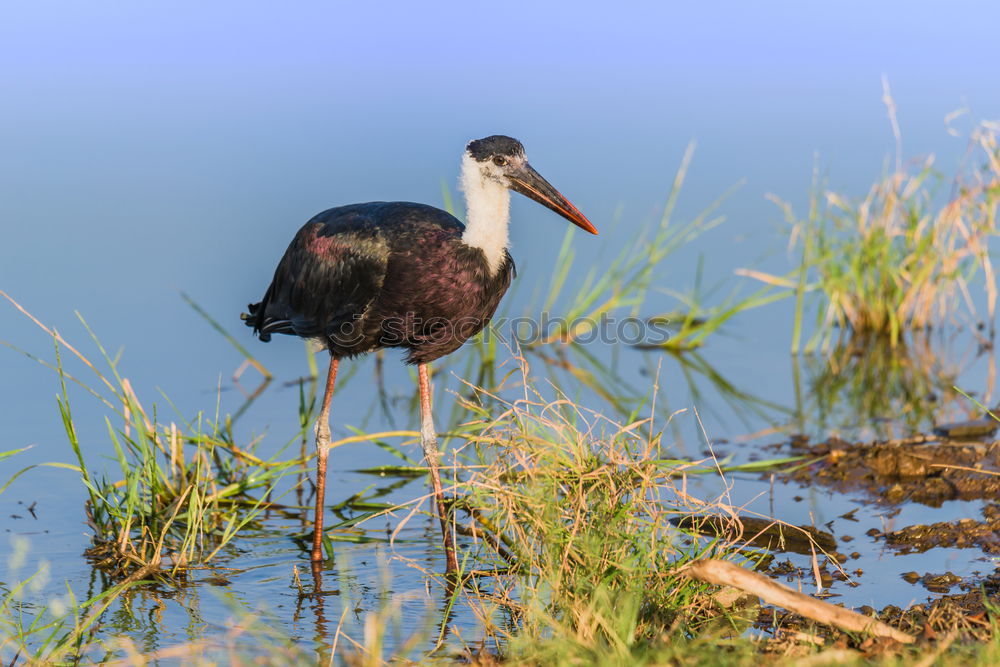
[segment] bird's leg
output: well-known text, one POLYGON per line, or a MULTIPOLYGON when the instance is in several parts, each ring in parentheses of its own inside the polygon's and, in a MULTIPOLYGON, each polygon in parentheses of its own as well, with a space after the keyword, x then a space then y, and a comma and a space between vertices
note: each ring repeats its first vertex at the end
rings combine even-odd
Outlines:
POLYGON ((452 574, 458 571, 457 559, 445 508, 443 490, 439 473, 439 454, 435 427, 433 423, 431 399, 432 397, 428 374, 428 364, 420 364, 418 368, 421 415, 421 440, 425 458, 429 468, 436 501, 438 515, 441 523, 446 559, 446 572, 452 574))
POLYGON ((330 443, 329 412, 330 404, 335 384, 339 361, 337 357, 331 357, 325 391, 320 412, 315 427, 317 454, 316 477, 316 502, 314 520, 313 546, 311 556, 314 574, 323 559, 322 541, 327 457, 330 443))

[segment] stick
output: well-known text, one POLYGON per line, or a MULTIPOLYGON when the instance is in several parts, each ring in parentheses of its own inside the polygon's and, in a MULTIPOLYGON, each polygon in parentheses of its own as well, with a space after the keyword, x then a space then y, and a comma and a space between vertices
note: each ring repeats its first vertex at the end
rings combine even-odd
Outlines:
POLYGON ((767 603, 787 609, 815 621, 834 626, 849 632, 866 633, 881 637, 888 637, 902 643, 914 643, 914 637, 882 622, 795 591, 774 581, 767 577, 722 560, 705 559, 696 561, 685 568, 685 574, 694 579, 716 585, 731 586, 758 596, 767 603))

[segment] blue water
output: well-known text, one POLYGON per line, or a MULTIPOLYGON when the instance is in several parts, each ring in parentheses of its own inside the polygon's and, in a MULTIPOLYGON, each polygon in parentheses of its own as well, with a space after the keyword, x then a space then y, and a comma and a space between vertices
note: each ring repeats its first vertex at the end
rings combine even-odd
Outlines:
MULTIPOLYGON (((243 357, 179 298, 183 290, 234 333, 277 377, 237 424, 241 435, 266 433, 265 448, 283 443, 297 432, 298 389, 281 385, 307 373, 305 347, 291 338, 260 346, 236 320, 248 302, 259 300, 292 233, 311 215, 332 205, 382 199, 444 203, 442 188, 455 194, 459 156, 466 140, 497 132, 521 138, 535 167, 587 214, 603 235, 574 238, 579 263, 568 282, 570 289, 632 242, 641 228, 658 221, 675 171, 689 142, 698 144, 674 217, 685 222, 739 183, 718 209, 727 220, 670 258, 642 310, 647 315, 679 307, 669 292, 691 289, 699 262, 718 299, 746 281, 732 272, 741 266, 783 274, 792 267, 780 211, 764 197, 772 192, 804 212, 816 162, 832 188, 861 197, 894 154, 895 143, 881 98, 884 74, 898 106, 905 156, 934 154, 946 174, 962 159, 968 145, 946 131, 944 116, 963 106, 971 111, 953 124, 964 133, 979 119, 1000 117, 1000 91, 991 54, 997 8, 969 1, 947 10, 900 3, 846 3, 830 10, 775 2, 749 7, 716 2, 693 8, 653 5, 613 11, 604 6, 472 6, 456 3, 432 16, 424 6, 341 7, 303 2, 292 9, 229 3, 174 3, 162 9, 122 3, 7 6, 0 13, 0 287, 74 343, 93 352, 73 311, 79 311, 113 354, 121 347, 123 368, 141 397, 169 396, 185 415, 212 409, 221 383, 223 412, 238 409, 243 396, 230 379, 243 357)), ((794 362, 790 356, 791 304, 786 301, 743 314, 710 339, 700 358, 751 400, 730 398, 696 371, 694 390, 678 360, 658 353, 594 347, 591 352, 642 399, 658 376, 661 419, 681 408, 669 431, 675 455, 701 456, 705 433, 742 458, 794 431, 849 434, 877 429, 841 413, 823 423, 808 392, 809 372, 799 368, 805 398, 797 406, 794 362)), ((310 646, 322 616, 335 627, 345 598, 375 610, 388 580, 406 628, 420 627, 443 598, 400 554, 440 570, 433 522, 415 521, 394 553, 384 545, 341 545, 336 562, 345 595, 324 598, 324 613, 297 608, 291 567, 304 565, 303 554, 283 533, 304 530, 302 523, 274 517, 225 557, 236 570, 229 586, 185 589, 198 605, 141 594, 136 605, 166 609, 164 622, 136 633, 150 650, 222 630, 232 602, 266 607, 283 631, 310 646)), ((60 595, 67 581, 80 595, 97 585, 82 553, 88 544, 81 486, 69 470, 39 467, 19 478, 0 497, 0 555, 27 549, 27 562, 0 575, 8 583, 48 562, 52 571, 37 600, 60 595)), ((72 459, 56 410, 57 377, 11 349, 0 350, 0 451, 30 446, 30 451, 0 463, 0 484, 22 466, 72 459)), ((385 363, 389 414, 376 401, 373 363, 365 360, 333 401, 333 433, 415 427, 412 378, 391 352, 385 363)), ((512 240, 520 275, 504 307, 513 315, 536 313, 566 227, 564 221, 521 197, 514 197, 512 240)), ((397 461, 380 449, 362 443, 338 449, 331 457, 331 495, 342 498, 372 483, 352 470, 397 461)), ((858 502, 813 489, 808 502, 794 503, 780 487, 775 514, 792 523, 824 523, 858 502)), ((52 341, 10 306, 0 301, 0 339, 51 361, 52 341)), ((993 359, 975 356, 975 341, 963 337, 949 353, 957 384, 973 392, 985 392, 993 359)), ((74 389, 74 409, 83 444, 96 460, 110 452, 98 403, 74 389)), ((921 594, 891 576, 836 591, 849 603, 905 603, 921 594)), ((733 501, 770 515, 767 483, 740 476, 733 501)), ((443 431, 452 408, 449 374, 465 368, 461 358, 439 364, 438 421, 443 431)), ((856 529, 867 570, 919 569, 885 557, 856 529)), ((616 409, 562 375, 559 386, 594 409, 614 413, 616 409)), ((391 492, 388 500, 406 501, 426 492, 417 479, 391 492)), ((934 511, 935 520, 977 515, 978 507, 953 506, 934 511)), ((974 554, 926 568, 969 573, 974 554)), ((468 642, 480 631, 471 615, 455 614, 468 642)), ((974 408, 953 404, 941 418, 959 418, 974 408)))

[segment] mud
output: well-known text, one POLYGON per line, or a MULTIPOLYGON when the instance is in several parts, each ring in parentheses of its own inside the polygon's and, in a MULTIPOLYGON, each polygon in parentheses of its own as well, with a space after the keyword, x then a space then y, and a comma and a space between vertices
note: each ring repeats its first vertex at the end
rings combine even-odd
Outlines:
POLYGON ((973 501, 1000 497, 1000 441, 981 442, 951 440, 922 435, 910 438, 885 442, 851 443, 834 438, 811 445, 805 438, 797 438, 772 448, 814 458, 813 462, 789 472, 786 477, 803 485, 819 484, 844 493, 862 493, 872 501, 882 504, 896 504, 914 502, 934 507, 951 500, 973 501))
MULTIPOLYGON (((906 609, 891 605, 878 610, 866 605, 855 610, 918 637, 918 641, 914 648, 918 650, 933 641, 981 642, 991 640, 993 629, 992 612, 1000 602, 1000 573, 982 579, 956 582, 946 574, 942 576, 949 588, 959 587, 963 592, 943 595, 931 602, 913 605, 906 609)), ((895 641, 852 635, 827 626, 822 626, 795 614, 771 607, 761 607, 754 626, 768 636, 764 648, 765 653, 787 657, 807 654, 813 649, 808 645, 847 649, 857 657, 863 656, 872 657, 898 653, 905 659, 905 648, 895 641)), ((941 577, 931 576, 926 580, 933 581, 941 577)))
POLYGON ((832 552, 837 548, 836 540, 829 532, 818 530, 810 526, 795 526, 753 517, 709 516, 688 516, 671 519, 671 523, 682 529, 713 536, 724 536, 735 542, 744 542, 749 545, 765 548, 772 552, 790 552, 808 555, 821 551, 832 552))
MULTIPOLYGON (((940 425, 934 435, 918 435, 900 440, 851 443, 835 438, 813 444, 801 436, 769 449, 806 457, 805 464, 784 473, 785 480, 805 486, 819 485, 838 492, 862 497, 875 505, 896 506, 911 502, 937 508, 947 501, 980 501, 976 506, 980 516, 927 524, 917 524, 883 532, 874 528, 865 533, 898 554, 920 553, 936 548, 981 550, 985 559, 1000 552, 1000 441, 957 440, 970 435, 968 423, 940 425)), ((915 635, 923 642, 949 637, 957 641, 985 641, 992 633, 991 615, 1000 604, 1000 571, 982 578, 965 579, 944 570, 932 572, 907 572, 898 574, 902 580, 936 594, 935 600, 902 609, 891 605, 878 610, 867 606, 855 610, 915 635)), ((807 643, 843 648, 855 655, 876 655, 904 650, 893 642, 855 637, 824 627, 780 609, 765 607, 760 613, 755 626, 769 635, 767 652, 787 656, 796 655, 807 643)), ((826 585, 827 576, 837 581, 847 573, 849 585, 864 585, 863 571, 851 569, 841 554, 830 553, 818 572, 826 585)), ((794 580, 810 575, 788 561, 770 563, 767 571, 773 578, 794 580)), ((981 429, 972 435, 993 438, 981 429)))
POLYGON ((940 574, 927 573, 922 576, 915 572, 908 572, 901 575, 904 580, 912 584, 920 584, 929 591, 939 593, 948 593, 954 587, 963 582, 962 578, 951 572, 947 572, 940 574))
POLYGON ((979 521, 969 518, 951 522, 941 522, 925 525, 919 524, 884 533, 876 532, 873 536, 883 538, 888 546, 901 553, 920 553, 936 547, 961 548, 977 548, 988 554, 1000 554, 1000 504, 992 503, 982 508, 983 520, 979 521))
MULTIPOLYGON (((981 579, 962 580, 949 587, 958 587, 961 592, 941 596, 931 602, 915 604, 904 610, 892 605, 883 608, 874 616, 901 629, 926 638, 934 639, 944 634, 957 631, 974 639, 985 639, 990 636, 991 628, 989 616, 1000 602, 1000 574, 993 574, 981 579)), ((872 614, 874 609, 862 607, 858 612, 872 614)))

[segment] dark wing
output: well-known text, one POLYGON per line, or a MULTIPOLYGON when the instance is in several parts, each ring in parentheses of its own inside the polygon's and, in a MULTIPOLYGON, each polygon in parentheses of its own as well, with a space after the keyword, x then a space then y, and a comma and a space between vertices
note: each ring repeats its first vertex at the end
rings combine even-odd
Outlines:
POLYGON ((326 336, 340 325, 362 317, 381 290, 390 251, 382 230, 378 223, 377 204, 365 204, 331 209, 316 216, 297 233, 278 265, 274 277, 261 302, 249 305, 250 313, 244 320, 264 342, 274 333, 290 334, 306 337, 326 336))

